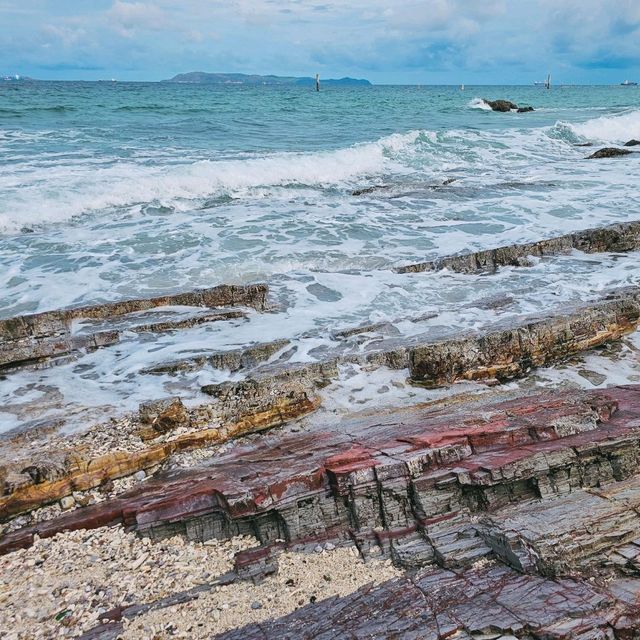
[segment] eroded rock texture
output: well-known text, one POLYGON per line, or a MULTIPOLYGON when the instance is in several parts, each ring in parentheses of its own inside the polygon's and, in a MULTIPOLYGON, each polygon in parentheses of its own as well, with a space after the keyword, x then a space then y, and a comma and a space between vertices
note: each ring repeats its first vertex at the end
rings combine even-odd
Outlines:
MULTIPOLYGON (((446 340, 430 341, 420 336, 409 342, 393 339, 381 350, 312 363, 260 365, 243 379, 202 387, 203 397, 210 399, 187 409, 179 397, 157 400, 142 405, 137 420, 125 423, 126 432, 117 434, 132 441, 134 446, 120 446, 116 438, 108 451, 85 446, 82 442, 59 442, 49 449, 41 447, 15 455, 10 441, 0 446, 0 521, 70 495, 75 491, 85 491, 108 481, 153 468, 181 451, 223 443, 232 438, 278 426, 315 410, 319 405, 318 391, 338 377, 338 365, 342 362, 356 362, 367 367, 408 368, 413 381, 424 386, 441 386, 460 380, 503 381, 526 374, 531 368, 556 362, 569 356, 619 338, 635 329, 640 321, 639 293, 635 288, 615 291, 604 301, 576 309, 573 313, 544 320, 530 320, 482 334, 471 334, 446 340), (56 459, 56 474, 28 472, 52 459, 56 459)), ((213 357, 230 368, 249 366, 285 347, 287 343, 277 342, 213 357)), ((182 361, 170 367, 189 367, 195 364, 191 361, 182 361)), ((110 425, 93 428, 99 438, 101 430, 114 430, 110 425)))
POLYGON ((409 366, 412 379, 428 386, 437 386, 463 379, 468 380, 494 379, 501 381, 522 375, 532 368, 553 363, 580 352, 618 338, 635 330, 640 320, 640 305, 635 295, 630 292, 627 296, 577 309, 573 313, 548 319, 531 320, 500 329, 466 337, 418 345, 409 351, 409 366))
POLYGON ((364 557, 386 555, 406 571, 405 577, 303 608, 286 618, 228 633, 223 638, 308 638, 335 637, 433 638, 514 637, 524 639, 638 638, 640 612, 640 385, 588 392, 546 393, 492 405, 476 403, 455 409, 413 409, 327 423, 314 431, 289 435, 268 434, 254 444, 236 448, 199 467, 166 473, 117 498, 0 538, 0 553, 30 544, 35 534, 48 538, 60 531, 121 523, 156 541, 177 534, 198 541, 250 533, 264 545, 236 556, 237 578, 252 578, 277 569, 277 555, 284 547, 324 543, 355 544, 364 557))
POLYGON ((611 158, 627 156, 633 152, 629 151, 631 150, 614 147, 608 147, 598 150, 586 158, 588 159, 592 159, 611 158))
POLYGON ((470 273, 495 269, 501 266, 530 266, 530 257, 541 257, 555 255, 568 254, 574 249, 588 253, 611 252, 626 252, 640 249, 640 222, 618 223, 603 227, 585 230, 566 235, 530 243, 512 245, 454 256, 444 257, 437 260, 399 267, 395 270, 400 273, 414 273, 447 269, 457 272, 470 273))
POLYGON ((192 317, 169 320, 138 319, 130 315, 167 306, 184 306, 205 309, 234 306, 253 308, 264 312, 266 305, 267 286, 260 284, 247 286, 226 285, 156 298, 138 299, 39 313, 0 320, 0 369, 37 363, 49 358, 65 356, 81 350, 92 350, 117 343, 120 337, 121 330, 117 328, 118 321, 129 317, 130 322, 122 327, 129 331, 164 331, 183 328, 209 322, 245 317, 241 311, 218 311, 214 313, 194 313, 192 317), (89 323, 85 332, 73 332, 72 323, 81 320, 89 323), (110 321, 105 327, 100 321, 110 321))
POLYGON ((459 639, 514 640, 622 639, 639 638, 640 615, 636 602, 626 600, 627 589, 640 589, 640 581, 631 581, 620 585, 621 597, 617 599, 612 593, 619 585, 608 590, 577 580, 554 581, 520 574, 502 565, 456 572, 434 569, 419 571, 415 576, 395 579, 378 586, 365 587, 346 597, 328 599, 317 604, 309 605, 284 618, 246 627, 216 636, 221 640, 290 640, 374 638, 425 640, 459 639))
MULTIPOLYGON (((284 437, 266 436, 259 442, 217 457, 213 466, 173 472, 156 479, 114 501, 80 510, 65 518, 42 525, 39 535, 50 535, 61 528, 95 526, 118 520, 156 539, 179 532, 194 540, 221 537, 252 531, 266 544, 280 538, 293 541, 315 536, 353 535, 365 549, 372 542, 398 547, 401 539, 420 530, 433 537, 433 553, 459 564, 470 554, 475 562, 479 554, 466 551, 477 545, 477 533, 450 549, 449 533, 470 528, 470 522, 459 515, 493 510, 515 502, 556 495, 633 476, 640 456, 640 388, 630 387, 590 393, 571 393, 525 398, 478 409, 476 413, 424 410, 414 410, 327 425, 326 430, 284 437)), ((4 538, 2 545, 27 544, 34 529, 4 538)), ((491 553, 486 544, 480 555, 491 553)))
POLYGON ((510 101, 501 99, 493 101, 485 99, 482 101, 489 106, 494 111, 500 112, 504 112, 515 111, 519 113, 524 113, 534 111, 533 107, 529 106, 522 106, 520 107, 516 104, 510 101))

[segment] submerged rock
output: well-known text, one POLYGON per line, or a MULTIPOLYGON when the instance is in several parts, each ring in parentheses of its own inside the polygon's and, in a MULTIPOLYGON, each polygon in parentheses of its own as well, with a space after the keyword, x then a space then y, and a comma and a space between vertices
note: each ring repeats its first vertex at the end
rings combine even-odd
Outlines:
POLYGON ((483 98, 483 102, 490 106, 493 111, 502 112, 506 112, 515 111, 519 113, 534 111, 533 107, 529 106, 524 107, 520 107, 516 104, 510 101, 501 99, 499 100, 491 101, 483 98))
POLYGON ((586 158, 589 159, 611 158, 625 156, 631 154, 632 152, 628 150, 614 147, 606 147, 595 152, 591 155, 586 158))
POLYGON ((367 187, 354 190, 351 195, 356 196, 366 195, 378 191, 383 191, 388 190, 392 187, 389 185, 375 185, 373 186, 367 187))

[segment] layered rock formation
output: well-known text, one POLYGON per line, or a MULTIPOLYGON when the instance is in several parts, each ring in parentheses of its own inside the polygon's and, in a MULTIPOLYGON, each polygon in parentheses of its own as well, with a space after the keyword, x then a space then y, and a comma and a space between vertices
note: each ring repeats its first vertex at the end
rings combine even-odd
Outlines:
MULTIPOLYGON (((247 626, 219 637, 272 639, 376 637, 505 640, 626 640, 640 637, 640 384, 585 391, 555 389, 526 396, 499 384, 623 338, 640 325, 640 289, 628 287, 607 292, 598 300, 539 317, 511 319, 474 332, 402 336, 392 323, 377 323, 333 331, 331 345, 313 360, 294 362, 295 340, 274 340, 221 351, 192 352, 138 371, 149 380, 169 380, 167 396, 142 402, 137 413, 93 425, 79 434, 65 435, 54 424, 7 434, 0 441, 0 554, 14 552, 62 532, 118 525, 154 544, 176 536, 198 542, 253 535, 261 546, 235 554, 235 570, 190 589, 177 585, 169 595, 108 610, 85 639, 117 638, 131 620, 185 603, 229 583, 258 582, 284 562, 282 552, 350 548, 364 560, 388 559, 401 577, 308 605, 281 619, 247 626), (404 371, 413 386, 447 387, 458 381, 485 381, 490 390, 475 396, 457 395, 441 402, 342 415, 325 411, 304 419, 321 406, 321 390, 338 379, 342 368, 357 365, 364 374, 379 366, 404 371), (203 367, 227 370, 211 384, 186 377, 196 388, 183 396, 176 380, 203 367), (383 337, 372 346, 359 339, 372 331, 383 337), (129 479, 116 490, 105 490, 121 479, 129 479), (216 446, 252 433, 232 446, 216 446), (299 420, 287 430, 266 431, 299 420), (93 491, 103 491, 96 503, 93 491)), ((0 322, 1 349, 8 376, 16 366, 33 366, 118 342, 120 332, 173 330, 266 310, 266 286, 224 287, 174 296, 25 316, 0 322), (162 306, 190 307, 184 316, 163 315, 162 306)), ((526 258, 571 252, 632 251, 640 249, 640 223, 633 222, 406 267, 404 273, 446 268, 468 273, 527 263, 526 258)))
MULTIPOLYGON (((640 385, 591 392, 548 393, 492 405, 473 404, 453 410, 409 410, 330 424, 311 433, 270 437, 218 457, 213 464, 169 473, 112 500, 4 537, 0 545, 2 553, 29 544, 35 534, 45 538, 59 531, 121 523, 156 541, 177 534, 199 541, 251 533, 264 547, 237 555, 237 579, 252 578, 277 569, 278 552, 285 547, 323 543, 354 544, 364 556, 385 554, 408 572, 406 577, 299 610, 286 619, 229 633, 226 638, 281 638, 316 637, 322 630, 347 638, 355 627, 380 637, 419 632, 443 639, 458 631, 464 637, 493 633, 525 638, 633 638, 640 622, 640 572, 637 560, 640 552, 640 385)), ((118 614, 136 616, 136 608, 118 614)))
POLYGON ((153 298, 146 298, 45 312, 0 320, 0 370, 14 367, 40 363, 49 358, 67 356, 81 350, 92 350, 117 343, 122 330, 138 332, 172 330, 205 323, 244 317, 244 312, 221 310, 213 313, 202 310, 226 307, 250 307, 259 311, 265 311, 268 289, 266 285, 237 286, 223 285, 213 288, 153 298), (168 306, 183 306, 192 307, 199 311, 186 318, 159 320, 139 315, 143 312, 168 306), (74 331, 73 323, 86 322, 83 332, 74 331), (121 330, 112 327, 122 320, 127 321, 121 330))
MULTIPOLYGON (((544 319, 528 319, 485 332, 467 334, 443 340, 430 340, 421 336, 407 341, 394 338, 382 349, 362 354, 347 354, 316 363, 258 365, 259 361, 286 347, 286 342, 276 342, 205 358, 233 370, 256 364, 242 380, 202 386, 203 400, 186 408, 179 396, 143 404, 138 415, 117 426, 99 424, 79 437, 56 439, 44 446, 32 434, 30 446, 20 445, 16 454, 16 438, 7 438, 0 445, 0 520, 99 486, 105 482, 152 469, 179 452, 223 443, 232 438, 278 426, 315 410, 319 405, 318 391, 337 378, 340 363, 355 362, 369 368, 384 366, 399 369, 407 368, 412 382, 427 387, 444 386, 460 380, 479 380, 494 383, 525 375, 532 368, 561 361, 570 356, 618 339, 634 330, 640 321, 640 293, 634 288, 614 291, 601 302, 577 308, 571 313, 544 319)), ((169 364, 154 373, 186 369, 197 364, 192 359, 169 364)))
POLYGON ((640 222, 634 221, 626 223, 618 223, 603 227, 589 229, 557 237, 530 243, 512 245, 453 256, 448 256, 432 261, 403 266, 396 269, 397 273, 418 273, 446 269, 462 273, 472 273, 480 271, 490 271, 502 266, 522 267, 531 265, 530 257, 542 257, 567 254, 574 250, 590 253, 615 252, 628 252, 640 249, 640 222))

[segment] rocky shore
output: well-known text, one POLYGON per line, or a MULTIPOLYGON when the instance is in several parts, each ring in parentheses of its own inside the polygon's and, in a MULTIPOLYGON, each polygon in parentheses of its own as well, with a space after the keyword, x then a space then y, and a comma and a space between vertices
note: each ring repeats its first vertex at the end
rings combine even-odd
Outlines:
MULTIPOLYGON (((287 361, 288 340, 257 343, 228 351, 180 357, 141 372, 143 376, 177 375, 206 365, 233 373, 226 382, 201 384, 195 401, 176 395, 148 399, 137 410, 86 423, 83 429, 69 434, 63 423, 47 422, 4 433, 0 439, 0 636, 8 638, 204 638, 249 639, 381 637, 530 640, 606 638, 624 640, 640 637, 640 385, 627 383, 582 390, 561 384, 542 389, 534 383, 537 370, 554 365, 584 372, 584 357, 596 350, 615 367, 617 356, 640 378, 640 362, 633 347, 616 356, 615 349, 640 325, 640 289, 621 287, 602 292, 598 299, 465 332, 400 336, 379 325, 334 329, 335 348, 305 363, 287 361), (402 406, 332 412, 325 407, 344 367, 359 367, 364 377, 394 370, 416 394, 437 387, 443 396, 402 406), (347 349, 343 344, 371 331, 386 335, 371 348, 347 349), (482 383, 469 391, 457 384, 482 383)), ((62 359, 81 357, 88 349, 112 349, 123 332, 153 334, 270 312, 266 284, 245 287, 225 286, 146 300, 141 299, 19 317, 0 321, 0 351, 4 376, 59 365, 62 359)), ((478 278, 574 252, 590 254, 634 252, 640 247, 640 222, 631 222, 397 268, 420 279, 444 269, 478 278)))

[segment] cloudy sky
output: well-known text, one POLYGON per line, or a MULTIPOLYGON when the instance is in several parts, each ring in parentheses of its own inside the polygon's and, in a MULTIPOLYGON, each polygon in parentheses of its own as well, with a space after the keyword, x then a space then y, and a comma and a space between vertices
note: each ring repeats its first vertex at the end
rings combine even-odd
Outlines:
POLYGON ((377 83, 527 83, 544 78, 549 70, 558 83, 616 83, 628 78, 640 81, 640 0, 177 0, 0 0, 0 75, 17 73, 43 79, 84 79, 157 80, 190 70, 308 75, 365 77, 377 83))

